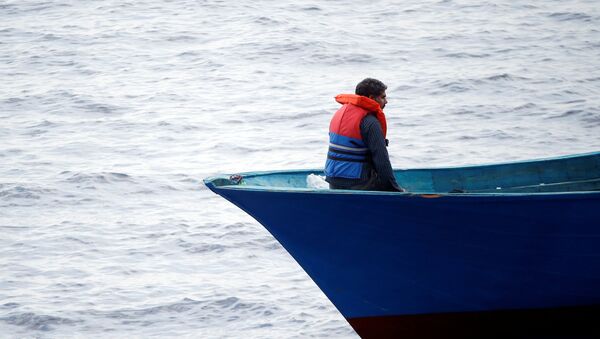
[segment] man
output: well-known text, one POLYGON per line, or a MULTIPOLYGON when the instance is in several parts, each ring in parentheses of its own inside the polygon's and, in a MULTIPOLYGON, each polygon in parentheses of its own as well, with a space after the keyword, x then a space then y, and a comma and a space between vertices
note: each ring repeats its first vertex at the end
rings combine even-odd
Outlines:
POLYGON ((387 125, 383 109, 387 103, 386 92, 387 86, 377 79, 365 78, 356 87, 355 94, 341 94, 336 97, 336 101, 343 105, 334 115, 331 121, 329 130, 330 144, 325 168, 326 180, 332 189, 344 189, 390 191, 405 191, 396 182, 390 162, 387 150, 387 141, 386 137, 387 125))

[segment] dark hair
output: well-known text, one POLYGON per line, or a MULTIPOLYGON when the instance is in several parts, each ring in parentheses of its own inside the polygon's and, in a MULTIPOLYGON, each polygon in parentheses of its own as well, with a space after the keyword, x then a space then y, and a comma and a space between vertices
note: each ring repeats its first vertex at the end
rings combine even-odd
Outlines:
POLYGON ((376 79, 370 78, 366 78, 356 85, 355 94, 363 96, 368 97, 372 95, 374 96, 378 96, 384 92, 388 87, 382 82, 376 79))

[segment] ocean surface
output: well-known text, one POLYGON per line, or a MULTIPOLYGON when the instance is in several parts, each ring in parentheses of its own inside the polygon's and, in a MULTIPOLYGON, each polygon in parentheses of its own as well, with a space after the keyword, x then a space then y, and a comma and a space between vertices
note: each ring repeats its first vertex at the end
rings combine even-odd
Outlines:
POLYGON ((356 83, 366 77, 375 77, 388 84, 388 118, 391 160, 395 168, 450 166, 549 157, 600 150, 600 8, 597 1, 503 1, 488 3, 473 0, 341 1, 113 1, 64 1, 0 0, 0 338, 132 337, 253 338, 357 337, 348 324, 287 252, 256 221, 203 186, 202 179, 215 174, 262 170, 323 168, 329 119, 339 105, 332 99, 337 93, 352 92, 356 83))

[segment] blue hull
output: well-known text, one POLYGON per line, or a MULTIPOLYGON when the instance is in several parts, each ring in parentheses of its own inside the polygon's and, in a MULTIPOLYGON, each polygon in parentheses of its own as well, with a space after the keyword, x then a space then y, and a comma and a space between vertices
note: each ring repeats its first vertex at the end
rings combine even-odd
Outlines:
POLYGON ((394 334, 421 337, 436 337, 439 330, 447 335, 463 333, 466 327, 476 335, 484 335, 475 329, 502 325, 497 333, 528 324, 534 334, 596 335, 591 324, 600 320, 600 191, 536 194, 417 194, 273 188, 267 189, 258 186, 220 185, 213 179, 206 182, 209 188, 238 206, 264 225, 305 270, 362 337, 376 337, 394 334), (581 333, 563 321, 569 317, 583 323, 575 325, 581 333))

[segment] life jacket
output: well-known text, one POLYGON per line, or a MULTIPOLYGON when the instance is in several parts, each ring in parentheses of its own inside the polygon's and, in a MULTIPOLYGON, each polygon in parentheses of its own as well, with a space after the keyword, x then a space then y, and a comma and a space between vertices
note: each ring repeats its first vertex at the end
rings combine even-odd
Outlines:
POLYGON ((387 125, 385 116, 380 106, 376 101, 364 96, 349 94, 341 94, 335 97, 336 101, 343 105, 334 115, 331 121, 329 131, 330 142, 325 169, 325 173, 327 177, 340 177, 344 178, 357 179, 361 178, 363 163, 370 161, 370 153, 365 143, 363 142, 360 129, 361 120, 368 114, 374 114, 380 124, 385 138, 387 130, 387 125))

